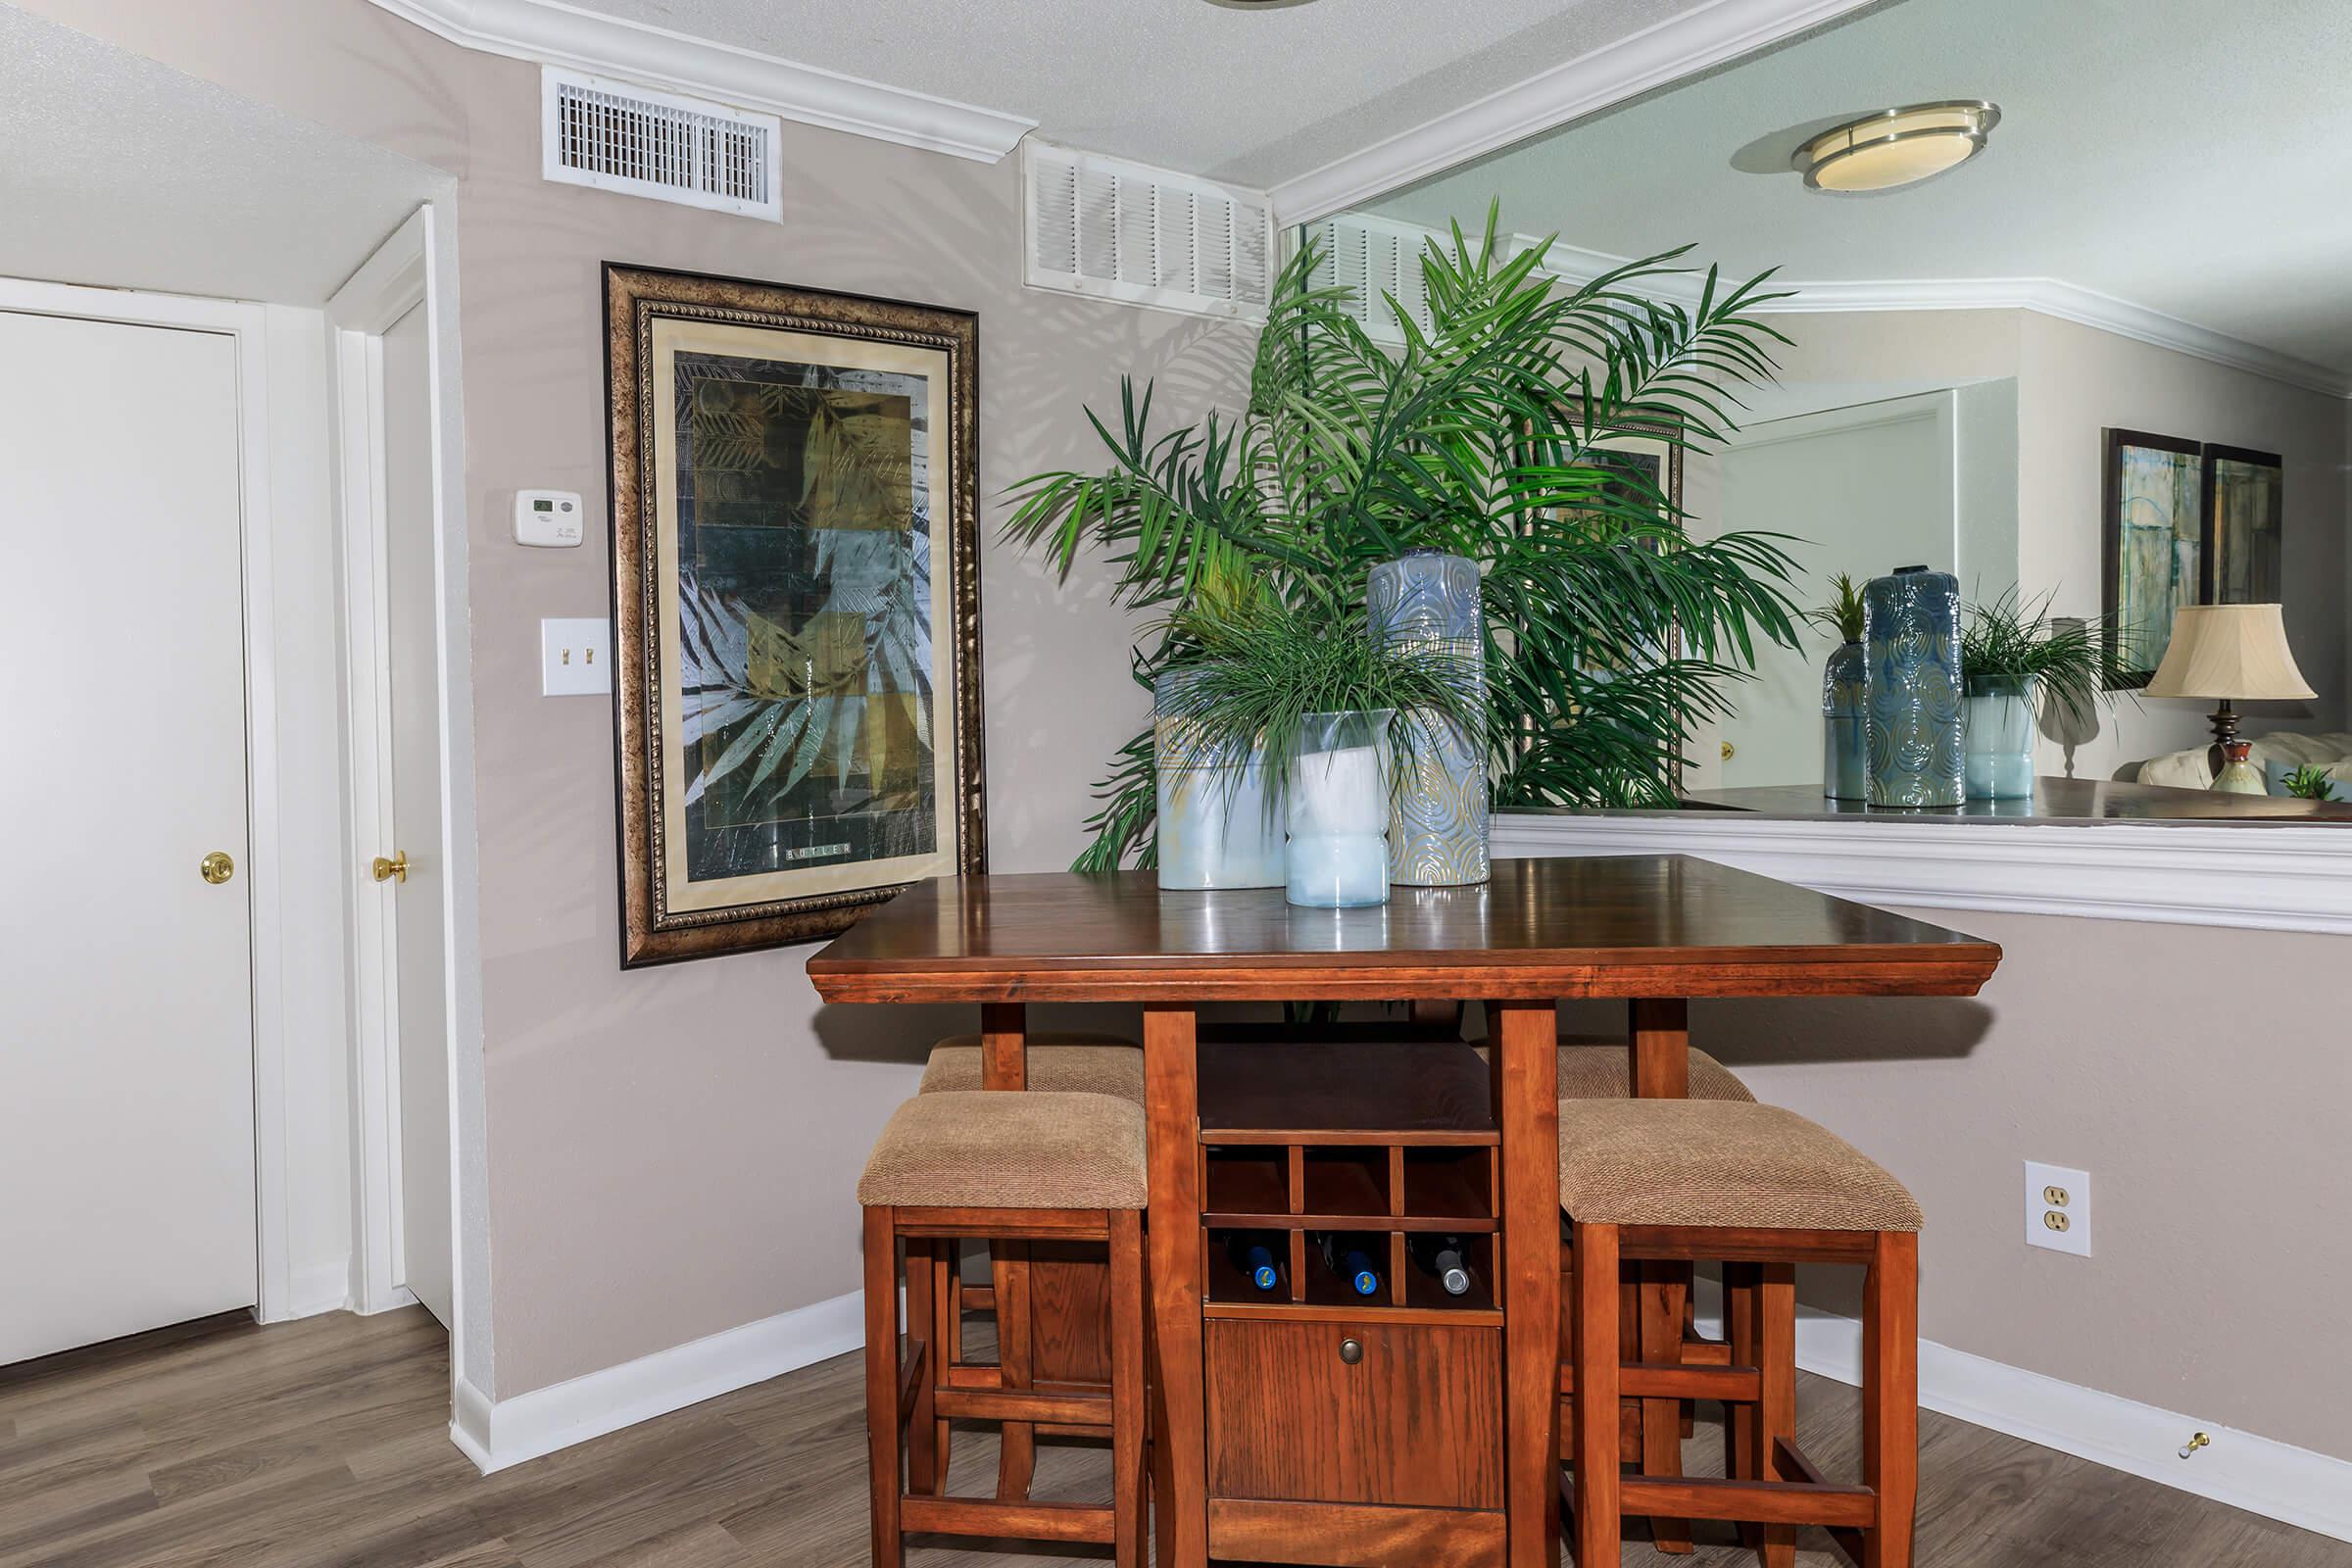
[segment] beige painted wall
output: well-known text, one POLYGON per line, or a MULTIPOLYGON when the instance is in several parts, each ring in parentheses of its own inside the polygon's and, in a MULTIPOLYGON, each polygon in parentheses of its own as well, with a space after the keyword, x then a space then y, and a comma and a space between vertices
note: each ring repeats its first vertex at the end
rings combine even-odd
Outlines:
POLYGON ((501 1399, 858 1288, 855 1173, 887 1111, 909 1091, 929 1037, 969 1020, 959 1009, 819 1009, 799 949, 625 973, 617 968, 612 714, 604 702, 538 696, 538 618, 604 613, 609 597, 599 263, 618 260, 957 306, 980 313, 984 644, 992 861, 1000 869, 1053 868, 1074 854, 1100 765, 1149 711, 1126 672, 1128 629, 1091 569, 1058 591, 1033 563, 997 543, 1003 487, 1037 468, 1096 460, 1081 402, 1115 412, 1120 369, 1158 376, 1163 418, 1239 401, 1251 335, 1229 324, 1026 290, 1021 284, 1018 160, 986 166, 786 124, 781 225, 543 182, 539 171, 536 68, 455 49, 356 0, 36 0, 31 8, 194 74, 458 172, 478 808, 495 1394, 501 1399), (507 532, 513 492, 521 486, 581 490, 595 525, 580 551, 523 551, 507 532))
MULTIPOLYGON (((2012 1365, 2352 1460, 2352 1417, 2337 1344, 2352 1285, 2342 1110, 2352 1100, 2352 1056, 2333 1048, 2352 1002, 2346 938, 1960 910, 1903 912, 2000 942, 2005 957, 1981 998, 1724 1002, 1693 1006, 1693 1042, 1734 1065, 1759 1097, 1817 1119, 1882 1161, 1925 1205, 1922 1328, 1927 1339, 2012 1365), (2093 1255, 2086 1259, 2025 1247, 2023 1160, 2085 1168, 2092 1177, 2093 1255)), ((1832 1283, 1808 1296, 1850 1313, 1850 1293, 1832 1283)), ((1604 1015, 1571 1010, 1572 1022, 1598 1025, 1604 1015)))

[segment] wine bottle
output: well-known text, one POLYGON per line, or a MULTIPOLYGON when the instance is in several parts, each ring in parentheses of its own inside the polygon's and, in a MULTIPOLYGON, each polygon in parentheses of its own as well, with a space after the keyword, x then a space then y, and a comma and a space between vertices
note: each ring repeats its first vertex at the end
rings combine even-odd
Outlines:
POLYGON ((1236 1267, 1256 1291, 1271 1294, 1280 1284, 1280 1268, 1273 1250, 1262 1238, 1247 1233, 1234 1233, 1227 1238, 1228 1255, 1236 1267))
POLYGON ((1408 1239, 1408 1252, 1415 1265, 1438 1282, 1448 1296, 1463 1296, 1469 1292, 1471 1280, 1461 1243, 1457 1237, 1427 1234, 1416 1234, 1408 1239))
POLYGON ((1356 1296, 1366 1298, 1377 1297, 1381 1288, 1380 1270, 1373 1251, 1361 1239, 1328 1233, 1322 1238, 1321 1249, 1324 1263, 1356 1296))

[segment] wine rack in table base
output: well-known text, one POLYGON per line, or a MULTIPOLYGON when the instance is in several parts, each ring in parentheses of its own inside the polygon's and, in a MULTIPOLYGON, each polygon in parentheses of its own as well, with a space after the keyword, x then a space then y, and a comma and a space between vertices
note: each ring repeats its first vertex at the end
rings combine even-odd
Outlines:
POLYGON ((1503 1530, 1502 1320, 1494 1286, 1503 1237, 1497 1222, 1497 1141, 1486 1063, 1463 1043, 1207 1043, 1200 1048, 1201 1183, 1206 1267, 1202 1332, 1211 1557, 1323 1563, 1415 1560, 1466 1565, 1501 1560, 1503 1530), (1320 1240, 1342 1236, 1368 1254, 1379 1288, 1365 1298, 1323 1261, 1320 1240), (1450 1239, 1468 1282, 1457 1296, 1413 1257, 1418 1243, 1450 1239), (1229 1252, 1234 1236, 1264 1243, 1278 1276, 1272 1291, 1258 1289, 1229 1252))

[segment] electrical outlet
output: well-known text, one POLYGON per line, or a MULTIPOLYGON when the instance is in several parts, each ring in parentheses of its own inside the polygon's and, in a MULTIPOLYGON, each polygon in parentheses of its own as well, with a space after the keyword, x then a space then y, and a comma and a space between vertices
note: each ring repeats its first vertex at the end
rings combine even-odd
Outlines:
POLYGON ((611 691, 610 655, 610 621, 600 618, 550 618, 542 619, 543 696, 603 694, 611 691))
POLYGON ((2025 1221, 2027 1245, 2082 1256, 2091 1256, 2091 1198, 2088 1172, 2027 1160, 2025 1164, 2025 1221))

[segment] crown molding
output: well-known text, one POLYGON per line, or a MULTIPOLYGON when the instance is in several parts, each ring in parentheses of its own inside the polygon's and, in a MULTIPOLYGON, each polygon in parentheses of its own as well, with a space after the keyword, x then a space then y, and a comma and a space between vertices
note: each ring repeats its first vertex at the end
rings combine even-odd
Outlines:
MULTIPOLYGON (((1769 286, 1782 296, 1755 306, 1755 314, 2004 309, 2035 312, 2335 397, 2352 399, 2352 374, 2278 352, 2089 288, 2048 277, 1772 281, 1769 286)), ((1554 241, 1546 252, 1542 271, 1571 284, 1582 284, 1625 265, 1629 259, 1554 241)), ((1675 271, 1643 279, 1639 292, 1664 302, 1694 305, 1700 296, 1702 273, 1675 271)), ((1540 242, 1533 236, 1513 235, 1511 254, 1516 255, 1540 242)))
POLYGON ((608 76, 774 115, 789 121, 990 164, 1001 161, 1036 123, 1030 120, 882 84, 547 0, 368 0, 378 8, 467 49, 608 76))
POLYGON ((2096 291, 2051 277, 1825 281, 1788 283, 1793 296, 1763 308, 1776 313, 1979 309, 2013 309, 2033 311, 2340 398, 2352 397, 2352 374, 2279 352, 2096 291))
POLYGON ((1835 20, 1875 0, 1711 0, 1693 9, 1273 187, 1277 222, 1286 225, 1321 219, 1470 159, 1835 20))

